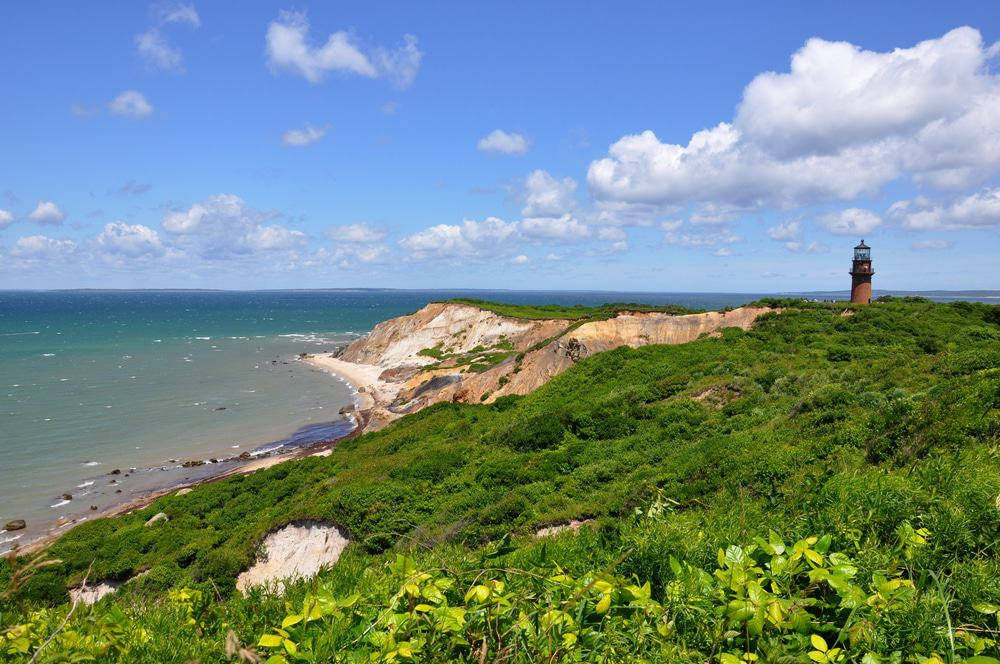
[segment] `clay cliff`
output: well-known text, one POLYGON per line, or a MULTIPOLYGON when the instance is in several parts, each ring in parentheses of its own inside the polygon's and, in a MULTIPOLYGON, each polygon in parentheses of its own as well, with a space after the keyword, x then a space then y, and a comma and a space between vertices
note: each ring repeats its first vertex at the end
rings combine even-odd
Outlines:
POLYGON ((366 397, 360 408, 360 419, 365 429, 377 429, 400 416, 441 401, 488 403, 504 395, 528 393, 589 355, 623 346, 638 347, 651 344, 681 344, 732 326, 748 330, 760 315, 772 310, 758 307, 743 307, 728 311, 681 315, 658 312, 618 311, 614 317, 586 322, 566 320, 531 320, 507 317, 463 303, 431 303, 415 313, 379 323, 367 336, 360 338, 336 354, 311 356, 311 362, 357 383, 366 397))

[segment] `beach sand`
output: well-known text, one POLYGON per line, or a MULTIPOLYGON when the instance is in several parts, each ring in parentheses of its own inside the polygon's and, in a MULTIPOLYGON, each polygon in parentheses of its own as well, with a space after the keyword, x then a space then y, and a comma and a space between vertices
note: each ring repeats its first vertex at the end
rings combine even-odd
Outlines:
POLYGON ((377 407, 384 407, 393 401, 401 388, 401 384, 387 382, 378 378, 385 369, 376 365, 362 364, 345 361, 330 355, 308 355, 301 358, 312 365, 339 376, 359 389, 357 407, 359 411, 365 411, 377 407))

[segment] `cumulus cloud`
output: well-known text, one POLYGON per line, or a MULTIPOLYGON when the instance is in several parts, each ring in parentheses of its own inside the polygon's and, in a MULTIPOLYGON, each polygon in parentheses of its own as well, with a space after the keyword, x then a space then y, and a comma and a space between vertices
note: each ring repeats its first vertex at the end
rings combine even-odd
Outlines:
POLYGON ((559 217, 569 212, 575 205, 574 195, 578 184, 570 177, 556 179, 544 170, 535 170, 528 175, 524 184, 524 199, 525 205, 522 210, 522 215, 526 217, 559 217))
POLYGON ((512 263, 520 265, 526 264, 530 262, 530 259, 525 254, 520 254, 511 259, 512 263))
POLYGON ((157 232, 149 227, 139 224, 132 225, 123 222, 107 223, 96 239, 97 246, 106 252, 134 258, 142 256, 158 256, 164 252, 164 246, 157 232))
POLYGON ((517 133, 508 133, 500 129, 495 129, 487 135, 481 138, 478 142, 477 146, 479 150, 497 152, 509 155, 522 155, 526 153, 530 146, 529 140, 521 134, 517 133))
POLYGON ((652 131, 626 136, 610 146, 607 157, 592 162, 587 173, 590 188, 597 198, 635 203, 683 205, 705 203, 750 208, 767 206, 788 207, 832 200, 849 200, 876 193, 886 184, 906 174, 919 184, 937 187, 960 187, 981 182, 1000 169, 1000 76, 988 64, 1000 49, 984 45, 979 32, 966 26, 914 46, 886 52, 867 51, 848 43, 811 39, 792 58, 789 72, 759 74, 746 88, 734 120, 694 133, 686 144, 663 143, 652 131))
POLYGON ((15 222, 15 216, 9 210, 0 209, 0 229, 6 228, 15 222))
POLYGON ((330 34, 322 46, 313 46, 308 43, 309 23, 304 12, 281 11, 278 18, 269 24, 266 37, 266 50, 269 66, 275 71, 288 71, 302 76, 312 83, 318 83, 329 71, 372 78, 384 76, 396 87, 404 88, 413 83, 423 55, 418 49, 416 37, 405 34, 403 45, 397 50, 376 49, 370 56, 363 51, 356 38, 346 31, 338 31, 330 34))
POLYGON ((609 226, 599 228, 597 232, 597 239, 605 244, 603 250, 614 252, 623 252, 628 250, 627 236, 624 230, 619 227, 609 226))
POLYGON ((64 211, 55 203, 51 201, 40 201, 32 212, 27 216, 30 220, 41 225, 58 225, 62 223, 66 216, 64 211))
POLYGON ((466 220, 460 225, 439 224, 408 236, 399 241, 399 245, 410 253, 411 257, 418 259, 437 258, 476 258, 502 253, 518 235, 517 224, 507 222, 495 217, 490 217, 481 222, 466 220))
POLYGON ((790 241, 798 238, 801 232, 800 222, 796 221, 790 221, 785 223, 774 226, 767 229, 767 235, 772 239, 778 241, 790 241))
POLYGON ((109 111, 113 114, 133 119, 141 119, 147 117, 153 113, 154 108, 148 101, 142 93, 132 90, 128 90, 120 94, 109 103, 109 111))
POLYGON ((367 224, 361 223, 347 225, 335 226, 329 229, 328 235, 333 241, 348 243, 371 243, 378 242, 384 239, 387 234, 383 231, 372 227, 367 224))
POLYGON ((169 43, 162 30, 166 26, 173 24, 185 24, 193 28, 199 28, 201 23, 199 15, 192 4, 174 4, 162 5, 154 10, 155 24, 146 30, 136 35, 134 41, 136 49, 140 57, 149 67, 166 71, 183 71, 183 56, 180 50, 169 43))
POLYGON ((329 127, 318 128, 308 124, 302 129, 298 129, 288 130, 283 133, 281 139, 283 145, 295 147, 300 147, 309 145, 318 141, 324 137, 328 131, 329 127))
POLYGON ((77 248, 76 243, 71 240, 60 240, 41 235, 20 237, 11 249, 10 254, 18 258, 40 260, 50 260, 63 259, 74 252, 77 248))
POLYGON ((186 251, 208 258, 222 258, 227 256, 282 249, 289 249, 303 244, 307 238, 303 232, 270 223, 276 215, 259 211, 249 207, 240 197, 229 194, 220 194, 191 205, 188 209, 166 213, 162 223, 163 229, 173 236, 175 242, 186 251))
POLYGON ((519 230, 525 237, 533 239, 544 239, 564 241, 573 241, 585 238, 591 235, 590 227, 582 223, 568 214, 557 217, 533 217, 523 219, 518 225, 519 230))
POLYGON ((888 210, 888 216, 906 229, 914 231, 986 229, 1000 227, 1000 187, 977 192, 949 203, 940 203, 924 197, 896 202, 888 210))
POLYGON ((876 214, 870 211, 858 208, 849 208, 839 212, 823 215, 817 220, 820 226, 829 232, 837 235, 860 236, 868 235, 882 224, 882 219, 876 214))

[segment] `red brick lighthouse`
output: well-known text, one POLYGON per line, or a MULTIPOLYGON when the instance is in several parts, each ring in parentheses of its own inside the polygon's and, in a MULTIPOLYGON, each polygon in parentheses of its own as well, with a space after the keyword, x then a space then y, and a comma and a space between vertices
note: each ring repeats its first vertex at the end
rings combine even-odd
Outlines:
POLYGON ((870 249, 863 240, 854 249, 854 256, 850 275, 852 276, 851 303, 863 303, 867 304, 871 302, 872 288, 871 284, 873 273, 870 249))

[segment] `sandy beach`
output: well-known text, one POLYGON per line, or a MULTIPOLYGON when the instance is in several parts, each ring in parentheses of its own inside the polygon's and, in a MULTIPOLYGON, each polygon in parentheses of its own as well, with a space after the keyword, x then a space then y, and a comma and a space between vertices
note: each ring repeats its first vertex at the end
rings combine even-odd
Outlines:
POLYGON ((379 378, 385 369, 377 365, 363 364, 345 361, 327 354, 305 355, 303 360, 317 367, 341 377, 358 389, 358 410, 363 411, 379 406, 387 405, 395 398, 401 388, 400 383, 390 383, 379 378))

